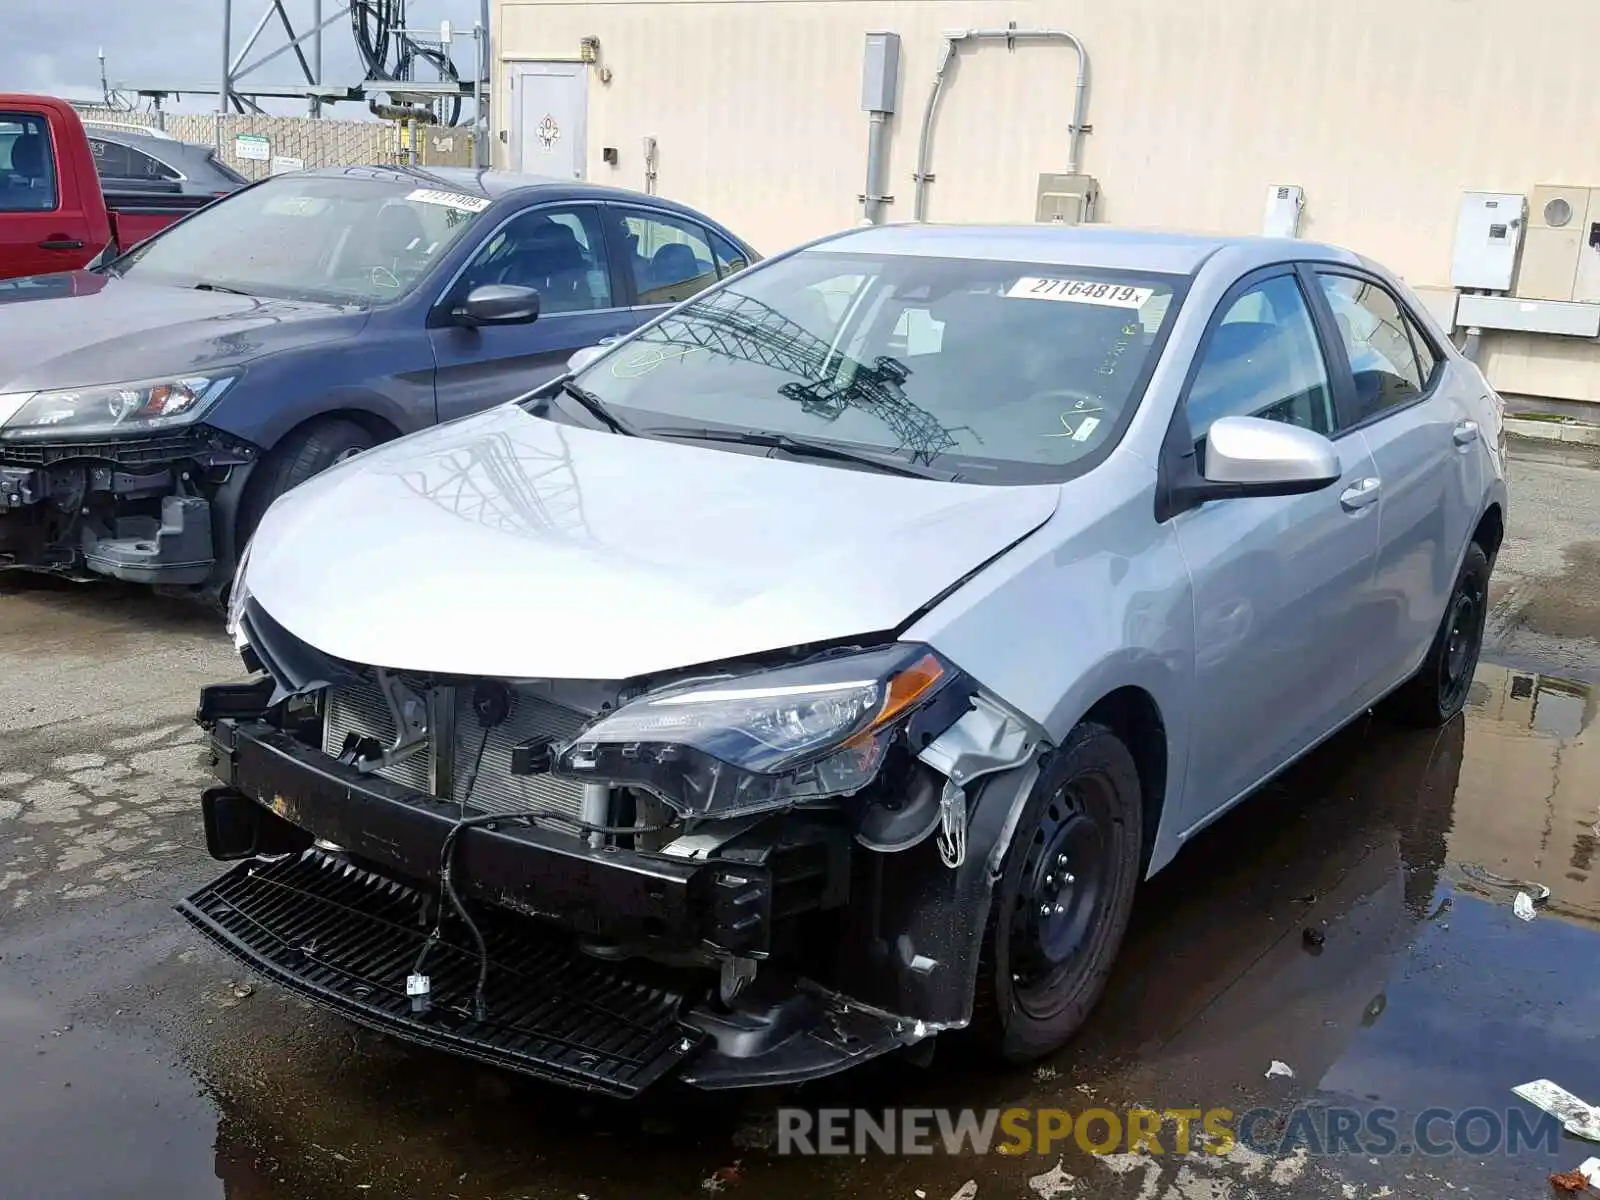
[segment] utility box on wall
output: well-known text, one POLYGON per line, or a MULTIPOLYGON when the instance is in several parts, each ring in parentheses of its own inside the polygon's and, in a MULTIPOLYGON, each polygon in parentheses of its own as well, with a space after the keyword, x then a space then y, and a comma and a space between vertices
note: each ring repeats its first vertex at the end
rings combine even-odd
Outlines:
POLYGON ((1099 196, 1097 181, 1093 177, 1081 174, 1041 174, 1039 178, 1035 221, 1042 223, 1075 225, 1093 220, 1099 196))
POLYGON ((1570 185, 1542 185, 1534 189, 1527 241, 1515 294, 1523 298, 1600 303, 1600 188, 1570 185))
POLYGON ((1453 253, 1451 281, 1455 288, 1504 292, 1511 290, 1526 218, 1526 201, 1518 194, 1470 192, 1462 196, 1453 253))

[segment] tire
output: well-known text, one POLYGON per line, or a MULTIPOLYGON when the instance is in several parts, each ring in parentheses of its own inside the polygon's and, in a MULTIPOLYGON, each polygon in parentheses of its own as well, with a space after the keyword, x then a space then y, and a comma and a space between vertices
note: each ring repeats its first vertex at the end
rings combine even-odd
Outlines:
POLYGON ((373 447, 377 441, 367 430, 349 420, 325 418, 313 421, 290 433, 266 457, 249 483, 249 490, 240 512, 237 545, 241 553, 270 504, 289 490, 345 458, 373 447))
POLYGON ((995 887, 978 969, 972 1033, 980 1048, 1006 1061, 1026 1062, 1060 1049, 1082 1025, 1101 995, 1128 925, 1142 864, 1142 795, 1134 759, 1125 745, 1108 727, 1087 721, 1073 730, 1042 774, 1026 804, 995 887))
POLYGON ((1379 705, 1381 714, 1397 723, 1418 728, 1435 728, 1446 724, 1462 711, 1481 652, 1486 618, 1490 560, 1481 545, 1470 543, 1437 633, 1418 672, 1379 705))

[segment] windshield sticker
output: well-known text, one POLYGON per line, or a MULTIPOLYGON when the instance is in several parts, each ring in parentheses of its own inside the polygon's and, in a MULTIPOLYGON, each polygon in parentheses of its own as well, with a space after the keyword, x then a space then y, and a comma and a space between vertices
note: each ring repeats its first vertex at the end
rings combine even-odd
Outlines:
POLYGON ((268 215, 294 217, 310 217, 322 213, 329 206, 324 198, 299 195, 268 196, 262 206, 262 212, 268 215))
POLYGON ((1017 280, 1004 294, 1009 298, 1042 299, 1075 303, 1132 309, 1140 309, 1154 294, 1153 288, 1081 280, 1024 276, 1017 280))
POLYGON ((416 189, 407 194, 405 199, 412 202, 430 204, 465 212, 480 213, 492 203, 488 198, 434 189, 416 189))

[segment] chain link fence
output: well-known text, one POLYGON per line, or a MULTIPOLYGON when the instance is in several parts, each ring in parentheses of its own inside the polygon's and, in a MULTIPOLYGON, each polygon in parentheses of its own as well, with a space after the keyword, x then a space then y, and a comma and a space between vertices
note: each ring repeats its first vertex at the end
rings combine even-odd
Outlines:
POLYGON ((84 121, 160 130, 182 141, 212 146, 220 160, 253 181, 275 173, 329 166, 413 163, 438 166, 471 166, 473 159, 473 134, 468 128, 419 126, 382 120, 358 121, 319 118, 218 114, 162 114, 84 107, 77 110, 84 121))

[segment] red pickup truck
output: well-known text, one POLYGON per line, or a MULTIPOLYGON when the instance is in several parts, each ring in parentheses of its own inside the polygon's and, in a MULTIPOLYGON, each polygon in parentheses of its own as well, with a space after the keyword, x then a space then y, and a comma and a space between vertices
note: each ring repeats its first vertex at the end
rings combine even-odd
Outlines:
POLYGON ((65 102, 51 97, 0 94, 0 279, 73 270, 89 265, 109 247, 114 254, 126 250, 215 198, 209 195, 156 191, 103 192, 88 138, 77 113, 65 102))

